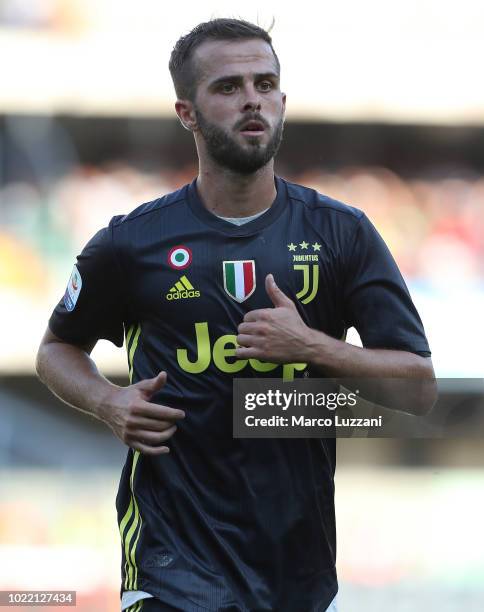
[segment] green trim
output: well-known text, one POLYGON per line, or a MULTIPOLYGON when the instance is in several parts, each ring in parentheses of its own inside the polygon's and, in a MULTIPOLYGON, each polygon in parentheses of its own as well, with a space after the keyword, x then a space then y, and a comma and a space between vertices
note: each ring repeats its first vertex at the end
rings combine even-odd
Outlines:
MULTIPOLYGON (((124 547, 125 543, 124 536, 124 532, 127 525, 131 519, 133 515, 133 506, 134 508, 133 498, 131 497, 130 503, 128 509, 123 518, 121 522, 119 527, 122 547, 124 547)), ((124 567, 125 575, 127 575, 128 569, 128 559, 125 555, 125 562, 124 567)))
MULTIPOLYGON (((136 590, 138 568, 137 567, 135 555, 138 541, 140 536, 142 521, 134 491, 134 480, 136 469, 140 456, 140 451, 133 450, 133 455, 130 481, 131 499, 127 510, 120 524, 121 543, 125 554, 125 562, 124 566, 125 574, 125 589, 130 590, 136 590), (126 535, 123 534, 131 519, 133 519, 126 535), (132 546, 130 545, 135 535, 135 539, 132 546)), ((135 326, 131 326, 127 334, 127 345, 128 355, 129 377, 130 383, 133 384, 133 379, 134 357, 138 344, 142 326, 138 324, 133 337, 135 326), (130 348, 128 344, 131 337, 133 338, 130 348)), ((136 607, 135 610, 142 609, 136 607)))
POLYGON ((140 456, 140 452, 136 450, 133 455, 133 461, 130 480, 131 500, 134 505, 134 518, 130 528, 127 533, 124 541, 125 559, 126 557, 125 566, 127 569, 125 580, 125 588, 129 590, 133 590, 134 575, 136 564, 134 557, 134 552, 136 541, 131 549, 131 542, 136 531, 142 525, 140 524, 141 519, 134 493, 134 477, 138 461, 140 456))
POLYGON ((141 326, 139 323, 130 349, 128 354, 129 374, 129 378, 131 385, 132 383, 133 373, 133 369, 134 355, 138 345, 139 338, 141 331, 141 326))
POLYGON ((138 569, 135 556, 138 542, 140 536, 142 524, 141 513, 140 515, 139 510, 137 504, 135 499, 136 508, 139 518, 139 523, 138 532, 135 540, 132 547, 130 555, 132 567, 134 567, 134 573, 132 576, 132 589, 136 591, 138 587, 137 582, 138 573, 138 569))
POLYGON ((128 349, 129 343, 133 332, 135 328, 135 326, 134 324, 130 326, 126 333, 126 347, 128 351, 128 349))

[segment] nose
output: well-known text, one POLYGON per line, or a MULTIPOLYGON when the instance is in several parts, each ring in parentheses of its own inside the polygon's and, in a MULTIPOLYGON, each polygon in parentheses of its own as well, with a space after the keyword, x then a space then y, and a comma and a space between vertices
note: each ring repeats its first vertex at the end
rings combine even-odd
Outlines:
POLYGON ((245 101, 242 109, 246 112, 248 111, 257 112, 261 112, 261 104, 260 95, 253 85, 245 87, 245 101))
POLYGON ((245 111, 260 112, 261 110, 261 105, 260 101, 250 100, 252 101, 247 101, 244 105, 243 110, 245 111))

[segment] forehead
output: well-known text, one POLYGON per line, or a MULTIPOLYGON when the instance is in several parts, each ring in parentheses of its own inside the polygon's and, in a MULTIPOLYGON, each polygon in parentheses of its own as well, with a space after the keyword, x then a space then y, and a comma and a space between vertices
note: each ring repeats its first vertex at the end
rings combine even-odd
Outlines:
POLYGON ((196 63, 196 70, 199 82, 216 79, 225 75, 242 75, 256 73, 277 72, 277 64, 270 45, 261 39, 226 41, 221 40, 207 41, 201 44, 194 53, 194 59, 196 63))

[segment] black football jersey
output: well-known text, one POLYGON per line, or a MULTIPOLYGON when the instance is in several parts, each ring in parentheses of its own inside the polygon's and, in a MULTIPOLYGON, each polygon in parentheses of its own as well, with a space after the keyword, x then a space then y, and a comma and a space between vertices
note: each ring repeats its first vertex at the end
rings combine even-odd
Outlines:
POLYGON ((155 457, 128 450, 116 500, 122 548, 122 590, 142 590, 181 610, 229 612, 248 611, 306 612, 325 611, 337 592, 334 496, 335 439, 234 439, 232 435, 232 378, 267 377, 289 380, 303 376, 322 376, 305 363, 278 364, 235 358, 237 328, 247 311, 273 306, 263 286, 266 275, 272 273, 280 289, 293 300, 306 324, 339 339, 354 325, 365 347, 405 350, 425 356, 430 355, 422 324, 400 273, 382 238, 362 212, 302 186, 276 178, 277 196, 270 209, 254 220, 239 227, 209 213, 197 195, 196 182, 140 207, 128 215, 116 217, 90 241, 79 256, 65 294, 49 320, 50 329, 59 337, 74 344, 104 337, 120 347, 125 342, 132 383, 167 372, 167 384, 151 401, 185 410, 186 418, 178 422, 178 431, 168 442, 171 453, 155 457))

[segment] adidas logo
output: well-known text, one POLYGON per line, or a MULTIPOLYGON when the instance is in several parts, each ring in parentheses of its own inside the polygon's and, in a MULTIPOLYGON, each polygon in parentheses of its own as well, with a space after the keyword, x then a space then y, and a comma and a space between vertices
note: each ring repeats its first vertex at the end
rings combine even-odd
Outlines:
POLYGON ((169 291, 166 295, 167 300, 171 301, 174 300, 190 298, 195 298, 200 297, 200 291, 195 290, 193 286, 184 274, 175 284, 169 291))

